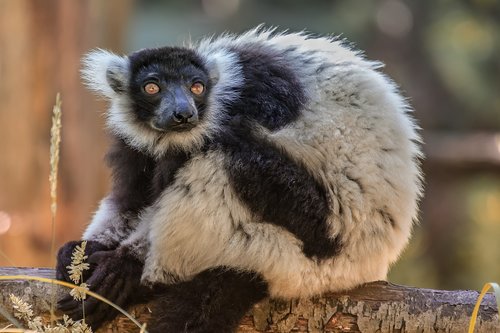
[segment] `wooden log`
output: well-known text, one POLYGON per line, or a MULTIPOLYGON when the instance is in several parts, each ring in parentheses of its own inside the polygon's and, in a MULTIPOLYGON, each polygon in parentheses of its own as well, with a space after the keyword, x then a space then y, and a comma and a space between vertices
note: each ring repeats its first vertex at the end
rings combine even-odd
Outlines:
MULTIPOLYGON (((440 332, 466 332, 472 311, 479 293, 475 291, 451 291, 424 289, 397 285, 387 282, 380 281, 367 284, 351 291, 340 293, 331 293, 317 298, 286 301, 282 300, 267 300, 256 305, 244 318, 240 324, 238 332, 399 332, 417 332, 421 333, 440 332)), ((8 311, 13 312, 8 296, 12 293, 27 300, 32 304, 35 314, 43 315, 48 319, 52 286, 38 281, 10 280, 0 282, 0 305, 8 311)), ((494 295, 487 294, 482 303, 475 332, 500 332, 500 325, 494 295)), ((0 275, 29 275, 51 278, 55 275, 52 269, 42 268, 16 268, 2 267, 0 271, 0 275)), ((137 332, 140 330, 124 317, 120 316, 98 332, 137 332)), ((141 322, 145 322, 152 315, 147 304, 134 307, 130 312, 141 322)), ((69 291, 65 288, 55 287, 57 298, 69 291)), ((5 319, 0 317, 0 330, 9 324, 5 319)))

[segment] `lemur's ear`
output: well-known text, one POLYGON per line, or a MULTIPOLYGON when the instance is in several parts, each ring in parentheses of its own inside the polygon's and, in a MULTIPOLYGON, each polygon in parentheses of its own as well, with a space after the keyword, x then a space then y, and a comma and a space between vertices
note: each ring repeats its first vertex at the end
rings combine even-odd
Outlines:
POLYGON ((124 93, 128 85, 129 73, 129 61, 127 57, 123 57, 101 49, 96 49, 85 56, 82 61, 83 66, 81 72, 82 78, 87 86, 91 89, 99 93, 108 98, 112 98, 118 94, 124 93))

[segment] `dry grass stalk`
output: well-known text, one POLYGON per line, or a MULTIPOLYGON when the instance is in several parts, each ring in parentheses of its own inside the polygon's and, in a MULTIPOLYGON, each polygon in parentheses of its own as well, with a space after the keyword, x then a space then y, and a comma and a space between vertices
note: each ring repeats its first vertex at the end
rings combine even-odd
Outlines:
POLYGON ((54 255, 55 232, 55 220, 57 208, 57 178, 61 137, 61 129, 62 125, 61 120, 62 111, 61 107, 62 103, 59 92, 56 96, 56 103, 53 108, 52 125, 50 135, 51 133, 50 156, 50 173, 49 178, 50 188, 51 208, 52 230, 52 234, 51 255, 54 255))
POLYGON ((74 321, 66 315, 63 316, 62 321, 52 325, 53 324, 46 325, 40 316, 34 316, 32 309, 32 306, 20 298, 12 294, 9 295, 14 311, 14 316, 24 321, 28 326, 29 330, 23 332, 50 333, 92 333, 91 328, 83 321, 74 321))
MULTIPOLYGON (((61 119, 62 111, 61 107, 62 103, 59 92, 56 97, 56 102, 53 108, 52 125, 50 133, 51 137, 50 150, 50 170, 49 179, 50 187, 51 209, 51 251, 50 249, 51 258, 55 258, 55 223, 57 207, 57 180, 61 134, 61 130, 62 124, 61 119)), ((53 286, 51 296, 51 307, 50 311, 51 315, 51 323, 53 323, 55 316, 54 312, 55 294, 55 289, 53 286)))
POLYGON ((85 308, 83 305, 84 301, 86 298, 86 292, 89 291, 88 285, 83 281, 83 271, 88 270, 90 266, 84 261, 89 257, 85 255, 85 250, 87 241, 82 241, 81 245, 77 245, 74 250, 72 254, 72 260, 71 265, 65 267, 69 270, 70 278, 78 287, 71 290, 70 294, 74 299, 78 301, 82 301, 82 314, 83 322, 85 322, 85 308))
MULTIPOLYGON (((83 319, 78 321, 74 321, 66 315, 63 316, 62 321, 55 323, 51 317, 51 323, 47 325, 43 323, 42 318, 38 316, 34 316, 31 305, 11 293, 10 297, 14 310, 14 316, 24 321, 28 326, 31 331, 46 333, 92 333, 92 329, 85 323, 85 316, 83 312, 83 319)), ((83 283, 83 271, 89 269, 89 264, 84 262, 88 258, 85 254, 86 241, 82 241, 82 244, 76 247, 72 254, 72 260, 71 265, 67 266, 71 279, 75 284, 79 285, 72 289, 70 293, 75 300, 81 300, 83 302, 89 289, 87 284, 83 283)))
POLYGON ((9 295, 9 296, 14 309, 14 316, 19 319, 23 320, 28 326, 30 330, 37 332, 43 332, 43 325, 41 317, 37 316, 34 316, 31 305, 26 302, 20 298, 12 294, 9 295))

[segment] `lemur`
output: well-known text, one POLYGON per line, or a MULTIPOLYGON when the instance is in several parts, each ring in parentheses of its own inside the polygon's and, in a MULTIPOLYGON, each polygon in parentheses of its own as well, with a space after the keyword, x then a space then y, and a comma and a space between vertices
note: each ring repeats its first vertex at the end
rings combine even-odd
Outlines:
MULTIPOLYGON (((233 332, 244 314, 257 302, 267 297, 291 298, 308 297, 330 291, 347 290, 369 281, 385 279, 388 269, 408 242, 422 190, 420 138, 409 106, 394 83, 378 70, 382 64, 369 60, 337 38, 311 36, 305 33, 283 33, 259 27, 241 35, 224 34, 184 47, 145 48, 124 57, 102 50, 94 50, 83 59, 83 78, 89 87, 110 101, 107 124, 114 141, 107 157, 112 173, 112 186, 83 235, 92 268, 85 278, 92 290, 123 306, 146 300, 156 299, 148 332, 233 332)), ((86 302, 86 321, 96 327, 116 314, 105 305, 91 299, 86 302)), ((69 281, 66 266, 70 263, 72 250, 79 242, 73 241, 63 246, 58 253, 57 278, 69 281)), ((77 318, 81 312, 81 303, 66 297, 58 303, 61 308, 77 318)))

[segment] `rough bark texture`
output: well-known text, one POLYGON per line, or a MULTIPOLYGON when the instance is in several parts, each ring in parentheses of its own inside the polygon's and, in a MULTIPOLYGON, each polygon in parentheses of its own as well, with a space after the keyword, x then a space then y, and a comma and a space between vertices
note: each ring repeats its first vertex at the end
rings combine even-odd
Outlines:
MULTIPOLYGON (((315 298, 289 301, 267 300, 255 306, 249 314, 242 320, 238 332, 394 332, 417 332, 421 333, 434 332, 466 332, 471 314, 478 295, 477 291, 449 291, 413 288, 380 281, 371 283, 351 291, 343 293, 334 293, 315 298)), ((12 314, 12 308, 8 296, 11 293, 23 298, 33 305, 34 313, 47 315, 50 304, 52 285, 36 281, 16 281, 0 281, 0 305, 12 314)), ((488 294, 483 301, 475 332, 500 332, 500 324, 493 295, 488 294)), ((0 275, 28 275, 53 278, 53 270, 44 268, 0 268, 0 275)), ((119 317, 99 332, 135 332, 139 331, 126 317, 119 317)), ((130 313, 139 318, 139 322, 146 322, 151 314, 147 305, 138 305, 130 313)), ((9 323, 0 315, 0 330, 9 323)), ((62 288, 55 287, 58 296, 68 291, 62 288)))

